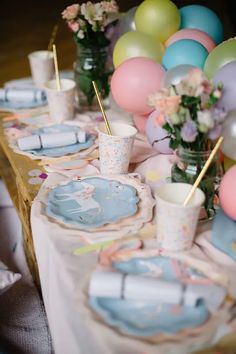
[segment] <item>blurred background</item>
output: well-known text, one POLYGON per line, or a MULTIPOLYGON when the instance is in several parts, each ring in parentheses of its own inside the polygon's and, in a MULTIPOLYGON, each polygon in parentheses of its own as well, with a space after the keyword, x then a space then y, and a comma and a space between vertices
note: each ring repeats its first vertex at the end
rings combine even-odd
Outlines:
MULTIPOLYGON (((33 51, 47 49, 48 44, 53 26, 57 23, 59 24, 59 29, 56 41, 59 65, 60 69, 72 69, 76 51, 76 46, 73 40, 72 35, 67 28, 65 22, 61 20, 61 13, 65 7, 72 4, 77 1, 65 0, 56 0, 32 1, 28 0, 18 1, 1 0, 0 38, 0 87, 6 81, 27 76, 29 76, 30 72, 27 55, 33 51)), ((185 5, 195 4, 207 6, 213 10, 218 14, 224 25, 225 33, 225 39, 235 36, 236 32, 236 1, 232 0, 221 1, 207 0, 178 0, 174 1, 179 8, 185 5)), ((118 0, 119 7, 122 12, 126 11, 132 7, 140 4, 143 0, 118 0)), ((83 0, 78 3, 85 2, 83 0)))

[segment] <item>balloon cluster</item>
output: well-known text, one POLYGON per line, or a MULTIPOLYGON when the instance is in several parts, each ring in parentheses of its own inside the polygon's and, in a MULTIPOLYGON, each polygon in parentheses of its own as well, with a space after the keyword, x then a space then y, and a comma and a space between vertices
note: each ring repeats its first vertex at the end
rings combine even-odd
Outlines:
MULTIPOLYGON (((216 83, 222 82, 224 89, 222 98, 218 105, 228 111, 236 110, 236 64, 236 37, 223 42, 223 25, 218 16, 210 9, 201 5, 188 5, 179 9, 171 0, 145 0, 137 7, 131 9, 120 19, 120 31, 121 35, 114 47, 113 58, 115 69, 111 82, 111 92, 116 103, 124 110, 134 115, 134 121, 140 131, 145 131, 150 142, 159 152, 166 153, 170 152, 163 135, 164 133, 160 127, 153 128, 153 124, 147 124, 148 120, 152 120, 152 109, 148 104, 148 97, 163 87, 167 87, 173 84, 177 84, 188 72, 193 67, 197 67, 204 71, 205 75, 216 83)), ((236 126, 236 113, 233 125, 236 126)))

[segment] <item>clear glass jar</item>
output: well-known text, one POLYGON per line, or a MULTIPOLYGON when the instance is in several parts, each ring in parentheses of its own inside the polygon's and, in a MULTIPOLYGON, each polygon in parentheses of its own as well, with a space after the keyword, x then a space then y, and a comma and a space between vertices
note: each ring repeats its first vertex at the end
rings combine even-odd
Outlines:
POLYGON ((76 60, 74 66, 74 72, 78 95, 78 107, 80 111, 91 110, 98 110, 99 108, 92 83, 92 80, 96 82, 98 89, 103 99, 108 97, 110 89, 110 77, 113 71, 111 63, 109 59, 107 47, 85 47, 81 45, 77 45, 77 55, 76 60))
MULTIPOLYGON (((172 166, 171 175, 172 182, 182 182, 192 184, 194 183, 201 171, 211 152, 212 151, 192 151, 188 149, 180 148, 177 151, 177 162, 172 166)), ((201 182, 200 183, 199 187, 205 194, 206 199, 204 205, 200 218, 203 219, 208 219, 214 216, 217 208, 219 204, 218 192, 219 186, 220 181, 223 175, 223 169, 220 160, 217 155, 210 165, 201 182)))

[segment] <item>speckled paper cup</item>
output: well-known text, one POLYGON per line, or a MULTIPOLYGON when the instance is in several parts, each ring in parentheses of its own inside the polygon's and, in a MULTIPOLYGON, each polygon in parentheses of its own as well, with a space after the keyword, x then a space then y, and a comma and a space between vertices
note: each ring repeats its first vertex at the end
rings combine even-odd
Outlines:
POLYGON ((123 123, 114 122, 110 124, 112 135, 108 135, 106 128, 104 123, 100 124, 98 128, 99 146, 100 168, 100 172, 103 174, 124 174, 128 173, 128 169, 129 165, 134 138, 138 131, 133 126, 123 123))
POLYGON ((70 120, 74 118, 75 110, 75 83, 73 80, 65 79, 61 79, 61 90, 57 90, 57 85, 56 80, 52 80, 46 83, 45 86, 49 109, 49 112, 51 120, 56 123, 60 123, 66 120, 70 120))
POLYGON ((33 52, 28 55, 29 63, 30 63, 31 73, 34 83, 37 87, 41 87, 47 82, 52 79, 53 79, 54 74, 54 70, 53 53, 45 50, 46 51, 39 51, 33 52))
POLYGON ((156 200, 156 226, 158 247, 170 251, 181 251, 190 249, 192 247, 197 226, 200 211, 205 199, 204 193, 198 188, 196 190, 189 203, 185 206, 183 205, 184 201, 192 187, 192 185, 183 183, 167 183, 158 189, 155 194, 156 200))

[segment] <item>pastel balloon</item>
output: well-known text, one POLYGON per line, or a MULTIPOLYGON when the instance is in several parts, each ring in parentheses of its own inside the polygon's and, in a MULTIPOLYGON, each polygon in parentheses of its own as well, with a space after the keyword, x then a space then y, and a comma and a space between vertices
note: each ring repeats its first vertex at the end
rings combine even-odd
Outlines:
POLYGON ((140 133, 144 134, 146 129, 147 120, 149 116, 149 114, 145 115, 139 115, 135 114, 137 115, 133 115, 133 120, 136 127, 140 133))
POLYGON ((148 104, 148 99, 150 95, 160 90, 165 72, 162 66, 151 59, 142 57, 138 57, 136 58, 132 58, 127 60, 118 67, 113 73, 111 81, 111 91, 114 99, 119 106, 126 111, 137 114, 149 114, 153 109, 148 104))
POLYGON ((225 41, 213 49, 209 55, 205 63, 204 70, 204 71, 208 77, 208 78, 212 79, 213 77, 220 68, 229 63, 236 60, 236 39, 230 39, 226 41, 225 41))
POLYGON ((207 33, 213 40, 217 44, 221 43, 223 39, 224 35, 223 29, 223 25, 216 13, 210 9, 204 6, 200 5, 189 5, 183 7, 180 9, 181 19, 181 29, 189 28, 193 29, 197 29, 207 33))
POLYGON ((119 31, 120 35, 121 35, 127 32, 134 31, 136 30, 136 28, 134 20, 134 16, 137 9, 137 6, 130 9, 130 10, 123 14, 122 14, 120 19, 119 20, 118 27, 119 25, 119 31))
POLYGON ((162 127, 157 124, 156 124, 155 120, 158 113, 159 112, 155 110, 155 111, 151 113, 147 121, 146 126, 146 135, 149 142, 156 151, 163 154, 169 154, 173 153, 173 151, 169 146, 170 139, 168 137, 167 138, 168 134, 162 127))
POLYGON ((153 36, 158 39, 162 42, 166 41, 169 37, 179 29, 180 23, 180 14, 178 9, 174 3, 170 1, 162 0, 145 0, 141 4, 137 9, 135 16, 135 22, 137 30, 148 34, 153 36))
POLYGON ((221 148, 223 154, 233 160, 236 160, 236 110, 232 110, 234 111, 229 112, 223 124, 222 134, 224 138, 221 148))
POLYGON ((176 42, 170 45, 166 50, 163 57, 162 63, 165 69, 169 70, 178 65, 186 64, 198 67, 202 69, 208 55, 208 52, 204 46, 198 42, 194 40, 188 39, 184 39, 176 42))
POLYGON ((188 74, 191 69, 195 68, 194 66, 187 64, 183 64, 176 66, 171 69, 167 72, 166 73, 164 77, 163 86, 167 88, 171 86, 172 85, 176 85, 188 74))
POLYGON ((220 184, 219 196, 220 200, 221 206, 223 210, 227 216, 234 220, 236 220, 236 185, 235 180, 236 182, 236 166, 234 166, 228 170, 223 177, 220 184))
POLYGON ((221 108, 225 108, 226 111, 230 111, 236 109, 236 60, 225 65, 218 70, 214 76, 213 81, 215 84, 220 83, 224 84, 223 85, 223 89, 222 96, 219 101, 217 105, 217 106, 221 108))
POLYGON ((195 29, 181 29, 170 37, 166 42, 165 45, 167 47, 179 40, 186 39, 191 39, 196 41, 200 43, 206 48, 208 52, 211 52, 216 45, 215 43, 210 36, 206 33, 202 31, 195 29))
POLYGON ((161 62, 164 50, 164 46, 157 40, 147 34, 136 31, 128 32, 121 36, 117 42, 114 49, 113 56, 113 61, 115 68, 117 67, 126 60, 130 58, 137 57, 146 57, 154 60, 157 62, 161 62))

